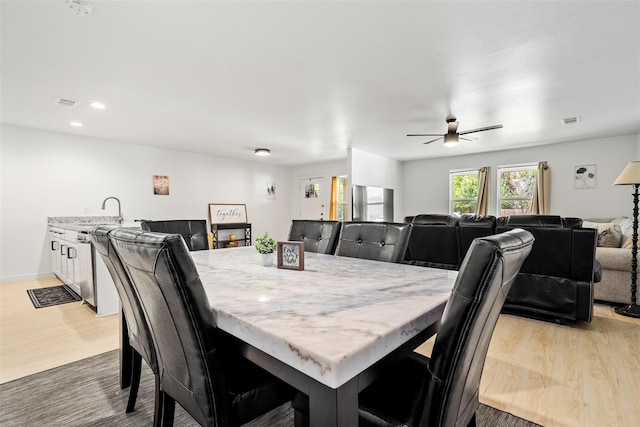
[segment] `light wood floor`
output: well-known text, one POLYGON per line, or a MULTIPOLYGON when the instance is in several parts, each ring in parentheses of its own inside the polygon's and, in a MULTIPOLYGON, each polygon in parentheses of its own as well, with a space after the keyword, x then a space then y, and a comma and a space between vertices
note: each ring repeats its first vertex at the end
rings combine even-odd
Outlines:
POLYGON ((42 287, 53 286, 63 284, 57 279, 51 278, 32 281, 0 284, 0 383, 8 381, 118 348, 118 315, 97 317, 93 310, 81 302, 77 302, 43 308, 35 309, 25 290, 42 287))
MULTIPOLYGON (((494 333, 482 378, 480 399, 483 403, 546 426, 619 426, 628 427, 639 426, 640 366, 640 320, 616 315, 608 306, 596 306, 596 315, 591 323, 580 322, 565 326, 502 314, 494 333)), ((116 315, 99 318, 85 304, 74 303, 34 310, 25 289, 59 284, 57 278, 0 285, 0 383, 118 348, 118 320, 116 315)), ((433 339, 417 350, 429 355, 433 339)))

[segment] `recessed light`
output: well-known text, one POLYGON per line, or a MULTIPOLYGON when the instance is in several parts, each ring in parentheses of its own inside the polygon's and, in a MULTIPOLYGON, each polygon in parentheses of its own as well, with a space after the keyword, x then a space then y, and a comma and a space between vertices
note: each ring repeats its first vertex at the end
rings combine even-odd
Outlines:
POLYGON ((105 109, 105 104, 102 103, 97 101, 95 101, 90 104, 92 108, 97 109, 105 109))
POLYGON ((255 150, 255 155, 258 156, 269 156, 271 155, 271 151, 269 149, 265 148, 258 148, 256 149, 255 150))
POLYGON ((78 127, 82 127, 83 125, 83 123, 76 121, 72 121, 69 123, 71 126, 78 127))

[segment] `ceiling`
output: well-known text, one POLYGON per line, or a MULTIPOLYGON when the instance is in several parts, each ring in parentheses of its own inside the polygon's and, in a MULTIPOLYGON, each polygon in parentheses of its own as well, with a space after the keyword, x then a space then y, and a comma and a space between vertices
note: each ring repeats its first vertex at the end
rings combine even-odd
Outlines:
POLYGON ((398 160, 447 156, 640 133, 640 1, 285 1, 122 1, 84 0, 93 7, 89 16, 75 15, 63 0, 1 1, 1 123, 53 131, 283 165, 294 165, 345 158, 348 146, 398 160), (446 133, 445 117, 453 113, 460 122, 458 132, 499 123, 505 127, 472 135, 479 139, 461 142, 456 148, 445 148, 441 141, 423 145, 429 138, 406 138, 407 133, 446 133), (271 148, 273 156, 258 159, 252 153, 258 146, 271 148), (56 105, 59 97, 78 101, 73 108, 56 105), (106 104, 105 110, 93 110, 88 104, 96 99, 106 104), (580 124, 563 125, 563 118, 581 116, 580 124), (72 119, 84 123, 80 129, 69 126, 72 119))

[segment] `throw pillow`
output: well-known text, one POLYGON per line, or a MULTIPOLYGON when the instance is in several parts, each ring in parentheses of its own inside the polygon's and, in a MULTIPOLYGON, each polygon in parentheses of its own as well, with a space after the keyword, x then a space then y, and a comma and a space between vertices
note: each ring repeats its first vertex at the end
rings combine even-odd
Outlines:
POLYGON ((621 244, 622 237, 622 233, 621 229, 619 225, 613 225, 609 227, 598 233, 598 246, 604 247, 619 248, 621 244))
POLYGON ((602 247, 613 247, 617 248, 620 247, 622 239, 622 231, 619 225, 611 223, 599 223, 587 221, 583 221, 583 228, 596 228, 598 235, 598 239, 597 246, 602 247))

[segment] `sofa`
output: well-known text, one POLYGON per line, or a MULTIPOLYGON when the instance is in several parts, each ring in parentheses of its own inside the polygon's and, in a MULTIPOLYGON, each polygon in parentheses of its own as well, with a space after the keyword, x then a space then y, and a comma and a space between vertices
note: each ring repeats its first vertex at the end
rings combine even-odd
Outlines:
POLYGON ((583 227, 595 228, 598 232, 598 241, 596 249, 596 259, 600 263, 602 270, 601 280, 594 289, 594 300, 612 303, 629 304, 631 299, 631 290, 632 232, 632 220, 625 217, 615 218, 589 218, 584 220, 583 227))
POLYGON ((531 232, 536 239, 530 255, 523 265, 507 297, 503 311, 535 318, 559 322, 572 321, 591 321, 593 308, 594 276, 598 275, 598 264, 595 258, 597 233, 592 229, 582 227, 582 220, 578 218, 566 218, 550 215, 520 215, 496 218, 492 216, 479 217, 472 215, 448 215, 424 214, 404 218, 406 222, 414 225, 404 262, 415 265, 458 270, 474 238, 503 232, 515 228, 522 228, 531 232))

